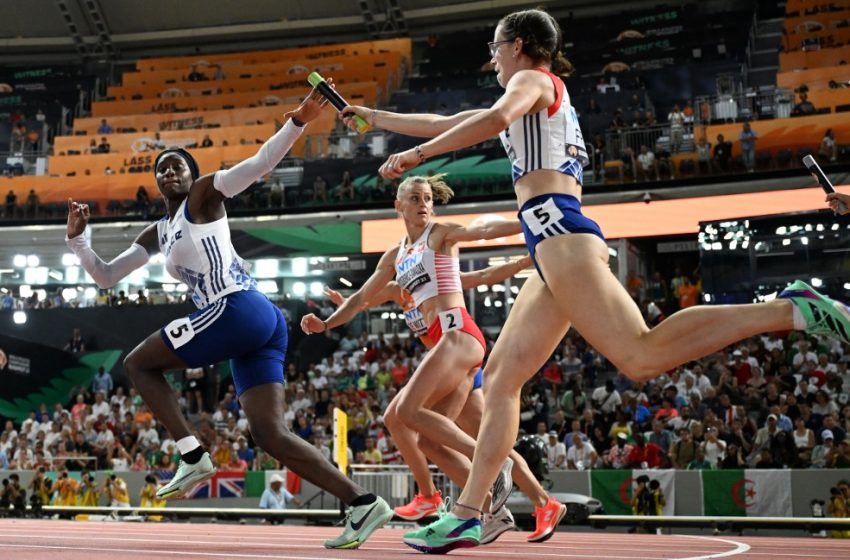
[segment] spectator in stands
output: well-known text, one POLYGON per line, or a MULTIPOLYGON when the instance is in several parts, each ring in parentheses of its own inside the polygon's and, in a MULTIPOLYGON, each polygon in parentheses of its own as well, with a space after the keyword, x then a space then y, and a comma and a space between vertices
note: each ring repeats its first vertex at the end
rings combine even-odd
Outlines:
POLYGON ((818 152, 819 157, 834 163, 837 159, 837 146, 833 131, 830 127, 826 132, 820 144, 818 152))
POLYGON ((695 453, 695 458, 686 466, 687 470, 714 470, 717 464, 713 464, 705 458, 705 453, 702 447, 697 447, 695 453))
POLYGON ((589 114, 601 114, 601 108, 597 102, 595 98, 591 97, 588 105, 587 112, 589 114))
MULTIPOLYGON (((300 509, 304 504, 296 497, 283 487, 284 481, 280 475, 276 473, 269 478, 269 486, 264 490, 258 507, 262 509, 277 510, 283 510, 287 509, 288 502, 292 502, 300 509)), ((283 521, 282 517, 267 518, 267 521, 273 523, 276 521, 283 521)))
POLYGON ((717 139, 717 143, 714 148, 713 159, 715 168, 725 172, 729 172, 729 164, 732 152, 732 146, 731 142, 727 142, 722 134, 718 134, 717 139))
POLYGON ((92 382, 92 393, 97 394, 95 393, 101 392, 108 395, 112 393, 114 387, 114 383, 111 374, 105 370, 104 366, 100 366, 92 382))
POLYGON ((629 464, 629 459, 634 445, 628 444, 628 436, 624 433, 619 433, 616 438, 609 451, 607 456, 603 460, 607 467, 617 469, 626 468, 629 464))
POLYGON ((187 80, 191 82, 205 81, 209 78, 204 74, 200 72, 197 65, 192 65, 190 72, 187 77, 187 80))
POLYGON ((572 439, 570 448, 566 453, 566 468, 573 470, 582 470, 591 469, 596 466, 598 459, 598 455, 593 445, 589 442, 584 441, 580 434, 574 434, 572 439))
POLYGON ((100 143, 97 147, 97 153, 106 154, 111 153, 111 146, 106 137, 102 137, 100 143))
POLYGON ((27 197, 26 207, 26 211, 27 215, 31 218, 37 218, 39 213, 40 206, 40 202, 38 194, 36 193, 34 189, 31 189, 27 197))
POLYGON ((660 180, 655 160, 655 154, 645 145, 641 145, 639 154, 637 158, 639 164, 638 169, 638 176, 641 180, 646 181, 651 180, 650 175, 654 176, 656 180, 660 180))
POLYGON ((670 178, 671 180, 675 179, 675 166, 672 160, 670 151, 666 150, 659 139, 655 145, 656 173, 660 176, 662 170, 669 172, 670 178))
POLYGON ((800 95, 800 99, 798 103, 793 107, 791 114, 793 116, 802 116, 811 115, 816 113, 816 109, 812 103, 808 100, 808 96, 806 92, 802 92, 800 95))
POLYGON ((753 131, 749 122, 744 122, 739 137, 742 153, 743 160, 746 170, 751 173, 754 172, 757 133, 753 131))
POLYGON ((317 176, 313 183, 313 187, 312 200, 315 202, 321 199, 322 202, 327 202, 327 184, 322 176, 317 176))
POLYGON ((98 134, 104 135, 113 134, 113 129, 111 125, 109 125, 106 119, 102 119, 100 125, 97 130, 98 134))
POLYGON ((23 152, 25 146, 27 129, 23 123, 18 123, 12 128, 10 143, 10 152, 13 154, 23 152))
POLYGON ((10 189, 6 196, 5 201, 5 217, 10 218, 15 218, 17 213, 17 196, 14 191, 10 189))
POLYGON ((64 347, 64 350, 69 352, 76 353, 80 353, 85 352, 85 342, 84 342, 79 328, 74 328, 72 332, 72 336, 68 342, 64 347))
POLYGON ((668 121, 670 124, 670 149, 673 154, 679 153, 683 141, 685 128, 684 129, 685 115, 681 110, 678 104, 676 104, 668 115, 668 121))
POLYGON ((284 197, 284 187, 282 181, 278 176, 271 183, 269 188, 268 203, 268 208, 279 208, 283 207, 284 197))
POLYGON ((683 279, 677 290, 677 296, 680 310, 696 305, 700 294, 699 289, 693 284, 691 282, 689 276, 683 276, 683 279))
POLYGON ((343 175, 342 181, 338 189, 337 194, 338 199, 341 201, 346 197, 353 201, 355 197, 355 190, 352 179, 350 171, 346 170, 343 175))
POLYGON ((555 430, 548 433, 547 449, 548 447, 548 464, 550 470, 563 470, 566 466, 566 447, 563 442, 558 441, 558 434, 555 430))
POLYGON ((202 148, 213 147, 214 143, 213 142, 208 134, 205 134, 200 147, 202 148))

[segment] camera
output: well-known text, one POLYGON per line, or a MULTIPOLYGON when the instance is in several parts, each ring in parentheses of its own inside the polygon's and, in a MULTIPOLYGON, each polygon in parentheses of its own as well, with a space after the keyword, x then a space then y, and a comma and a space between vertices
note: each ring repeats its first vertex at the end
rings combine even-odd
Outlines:
POLYGON ((646 192, 645 192, 642 198, 643 202, 646 204, 650 204, 650 203, 652 199, 651 195, 648 191, 646 192))
POLYGON ((152 475, 147 475, 145 478, 145 482, 151 484, 156 484, 156 480, 154 476, 152 475))

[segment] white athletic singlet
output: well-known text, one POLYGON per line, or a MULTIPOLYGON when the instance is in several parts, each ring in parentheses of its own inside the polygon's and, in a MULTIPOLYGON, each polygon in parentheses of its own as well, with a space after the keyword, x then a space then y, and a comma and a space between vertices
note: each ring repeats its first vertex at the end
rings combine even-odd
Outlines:
POLYGON ((236 253, 232 246, 227 217, 205 224, 195 224, 188 219, 187 198, 183 201, 172 221, 166 216, 157 223, 157 232, 160 249, 166 259, 165 266, 169 274, 185 283, 192 291, 192 300, 198 308, 203 308, 229 294, 242 290, 255 289, 256 284, 249 274, 247 265, 236 253))
POLYGON ((512 166, 512 174, 514 182, 529 172, 542 169, 566 172, 568 167, 577 160, 583 168, 589 163, 585 145, 575 109, 571 105, 569 95, 563 82, 559 77, 544 69, 538 68, 534 70, 546 73, 551 79, 556 89, 556 99, 552 105, 533 114, 528 114, 515 121, 499 135, 512 166))
POLYGON ((414 300, 414 304, 417 308, 425 301, 437 295, 462 292, 458 257, 441 254, 428 247, 428 239, 435 222, 431 222, 426 228, 418 240, 406 247, 406 238, 402 239, 395 264, 396 268, 396 280, 402 289, 408 290, 414 300))

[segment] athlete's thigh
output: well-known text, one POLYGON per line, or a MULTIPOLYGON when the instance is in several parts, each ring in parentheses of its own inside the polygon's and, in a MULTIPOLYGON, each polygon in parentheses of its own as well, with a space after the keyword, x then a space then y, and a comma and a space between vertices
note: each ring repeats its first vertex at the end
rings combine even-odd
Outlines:
POLYGON ((550 289, 555 296, 553 305, 570 318, 575 328, 591 345, 617 364, 638 352, 641 338, 649 330, 636 304, 608 267, 607 245, 595 236, 567 234, 549 238, 537 246, 537 261, 543 270, 550 289))
POLYGON ((456 420, 464 407, 470 394, 472 383, 471 377, 461 382, 454 391, 444 397, 431 407, 432 410, 441 414, 452 420, 456 420))
POLYGON ((502 390, 517 390, 540 369, 563 338, 570 325, 570 320, 562 310, 552 293, 537 274, 533 274, 526 281, 520 291, 498 338, 484 370, 484 387, 485 393, 497 383, 502 390))
POLYGON ((470 369, 483 358, 483 350, 477 340, 467 333, 455 331, 445 334, 423 360, 405 387, 406 391, 404 398, 399 400, 409 406, 415 405, 431 407, 456 389, 462 382, 470 369))
POLYGON ((188 367, 186 363, 166 344, 161 335, 161 331, 156 331, 150 335, 140 343, 127 355, 126 360, 136 366, 151 370, 159 370, 163 371, 171 369, 182 369, 188 367))
POLYGON ((484 398, 482 390, 472 390, 469 394, 463 408, 455 421, 458 426, 463 431, 472 437, 477 438, 478 433, 484 408, 484 398))
POLYGON ((244 410, 250 426, 256 428, 268 421, 276 422, 283 426, 284 385, 280 383, 266 383, 248 388, 238 397, 240 404, 244 410))

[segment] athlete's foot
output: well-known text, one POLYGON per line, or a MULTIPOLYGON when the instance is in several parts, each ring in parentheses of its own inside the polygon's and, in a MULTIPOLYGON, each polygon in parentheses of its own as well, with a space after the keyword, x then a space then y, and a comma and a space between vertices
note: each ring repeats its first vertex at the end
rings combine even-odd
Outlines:
POLYGON ((481 524, 478 518, 465 519, 459 518, 453 514, 445 512, 444 508, 440 508, 438 520, 416 531, 409 532, 404 535, 403 542, 409 546, 421 552, 432 554, 445 554, 457 548, 466 548, 478 546, 481 541, 481 524))
POLYGON ((426 497, 421 494, 417 494, 411 502, 405 505, 394 508, 395 514, 403 519, 410 521, 415 521, 427 516, 437 513, 438 509, 443 503, 441 492, 437 491, 432 497, 426 497))
POLYGON ((828 336, 837 338, 845 343, 850 343, 850 309, 844 304, 821 294, 804 282, 796 280, 776 297, 790 300, 797 308, 805 321, 805 329, 808 333, 828 336))
POLYGON ((546 505, 542 507, 535 507, 536 530, 528 536, 527 541, 536 543, 543 542, 552 537, 557 527, 565 515, 567 510, 566 506, 562 504, 550 497, 546 505))
POLYGON ((512 482, 511 473, 513 466, 513 461, 509 456, 502 465, 491 489, 491 501, 490 512, 495 513, 499 511, 506 502, 512 490, 513 483, 512 482))
POLYGON ((156 494, 157 498, 162 499, 173 499, 178 498, 186 494, 190 491, 197 485, 211 478, 215 473, 215 468, 208 452, 204 452, 202 457, 197 463, 191 464, 181 460, 178 468, 173 478, 164 486, 159 489, 156 494))
POLYGON ((516 523, 509 509, 504 506, 494 514, 487 513, 483 516, 480 543, 482 545, 486 545, 493 542, 504 533, 516 529, 516 523))
POLYGON ((325 548, 342 549, 357 549, 376 530, 384 526, 394 516, 393 511, 382 498, 378 497, 372 503, 358 506, 350 506, 346 511, 343 533, 339 536, 324 543, 325 548))

